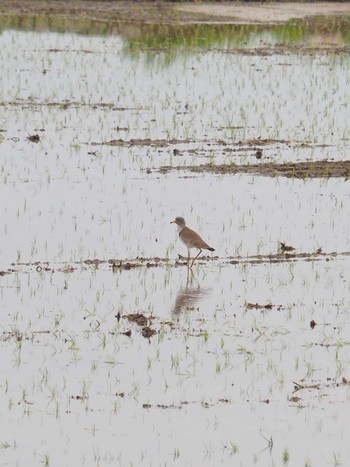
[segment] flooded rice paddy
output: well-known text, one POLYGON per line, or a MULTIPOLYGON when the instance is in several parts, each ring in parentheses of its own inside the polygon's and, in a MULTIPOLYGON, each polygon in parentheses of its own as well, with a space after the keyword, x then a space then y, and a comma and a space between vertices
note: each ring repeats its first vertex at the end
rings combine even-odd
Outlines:
POLYGON ((2 86, 0 90, 0 128, 1 170, 0 289, 2 374, 0 387, 3 430, 0 439, 0 465, 95 466, 117 465, 246 466, 295 466, 346 465, 349 454, 350 342, 349 121, 350 37, 341 29, 322 35, 322 30, 305 35, 301 29, 266 28, 204 27, 194 35, 181 28, 168 36, 156 28, 140 29, 126 25, 102 35, 99 30, 84 34, 57 32, 54 27, 35 29, 33 24, 22 28, 6 23, 1 35, 2 86), (204 253, 189 272, 184 259, 187 251, 170 222, 179 214, 216 249, 208 258, 204 253))

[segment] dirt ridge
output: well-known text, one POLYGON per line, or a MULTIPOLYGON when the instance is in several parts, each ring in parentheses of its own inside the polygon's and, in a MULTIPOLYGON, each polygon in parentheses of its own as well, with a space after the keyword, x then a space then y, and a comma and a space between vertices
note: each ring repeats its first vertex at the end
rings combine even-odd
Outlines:
POLYGON ((196 166, 163 166, 157 171, 162 174, 166 174, 175 171, 185 171, 195 173, 229 174, 233 175, 238 174, 249 174, 270 177, 282 176, 282 177, 302 179, 315 178, 331 178, 335 177, 348 179, 350 174, 350 161, 346 160, 342 161, 337 161, 322 160, 318 161, 276 163, 246 164, 242 165, 234 164, 204 164, 196 166))
POLYGON ((321 16, 350 15, 350 4, 346 2, 268 2, 264 3, 256 2, 246 2, 242 3, 230 2, 215 3, 211 2, 198 3, 194 2, 167 2, 160 1, 154 2, 140 1, 132 2, 123 0, 114 2, 83 0, 40 0, 0 0, 0 14, 5 15, 61 17, 113 22, 124 21, 132 22, 137 21, 167 24, 192 23, 204 23, 213 24, 217 23, 236 24, 272 24, 285 22, 294 19, 303 19, 314 16, 321 16))

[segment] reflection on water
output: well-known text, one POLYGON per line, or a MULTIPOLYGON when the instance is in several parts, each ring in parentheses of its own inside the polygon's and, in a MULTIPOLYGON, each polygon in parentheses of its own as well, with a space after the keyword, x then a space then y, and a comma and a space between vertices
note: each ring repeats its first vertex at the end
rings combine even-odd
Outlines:
POLYGON ((48 17, 36 15, 28 16, 6 15, 0 16, 0 30, 13 29, 24 31, 35 31, 42 32, 47 31, 63 33, 69 32, 89 36, 120 36, 125 42, 125 49, 132 55, 137 55, 139 51, 148 49, 152 52, 156 49, 179 50, 183 53, 185 49, 193 50, 195 48, 206 49, 218 48, 227 50, 240 49, 259 48, 267 46, 313 46, 330 45, 345 46, 350 44, 349 26, 346 18, 335 17, 332 22, 325 23, 314 18, 312 23, 301 20, 291 20, 284 24, 155 24, 139 22, 98 21, 87 18, 48 17))
POLYGON ((185 286, 181 286, 177 294, 174 306, 172 310, 172 314, 177 315, 184 311, 188 310, 193 309, 198 302, 210 293, 211 289, 209 288, 201 288, 200 284, 196 281, 195 276, 192 270, 187 269, 187 278, 185 286))

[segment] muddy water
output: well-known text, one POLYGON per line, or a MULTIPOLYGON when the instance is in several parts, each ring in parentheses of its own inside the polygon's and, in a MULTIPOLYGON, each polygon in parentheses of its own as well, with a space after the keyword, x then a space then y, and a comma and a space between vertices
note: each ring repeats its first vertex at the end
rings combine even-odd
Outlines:
POLYGON ((279 50, 266 36, 256 37, 248 52, 228 46, 163 49, 132 43, 120 35, 96 36, 6 30, 2 32, 1 144, 0 233, 3 378, 0 389, 7 432, 0 441, 3 465, 96 465, 278 465, 319 465, 349 459, 346 417, 349 394, 348 256, 349 246, 349 193, 347 176, 332 178, 330 173, 312 178, 261 177, 258 173, 215 173, 187 170, 201 165, 309 162, 349 158, 349 55, 340 50, 279 50), (176 258, 187 253, 169 222, 180 214, 215 247, 214 261, 200 260, 192 273, 176 258), (280 253, 282 241, 299 253, 320 253, 273 262, 256 260, 256 256, 280 253), (127 261, 139 257, 153 258, 154 267, 112 268, 110 259, 127 261), (164 173, 163 166, 183 168, 164 173), (93 264, 89 260, 97 258, 105 262, 93 264))

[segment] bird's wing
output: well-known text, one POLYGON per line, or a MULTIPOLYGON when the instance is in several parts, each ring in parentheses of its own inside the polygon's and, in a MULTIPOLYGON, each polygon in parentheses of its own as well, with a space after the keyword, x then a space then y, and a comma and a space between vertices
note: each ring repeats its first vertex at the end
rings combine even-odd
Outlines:
POLYGON ((187 227, 183 227, 185 228, 181 231, 180 235, 184 241, 188 243, 190 245, 196 248, 203 249, 210 248, 208 244, 204 241, 198 233, 187 227))

